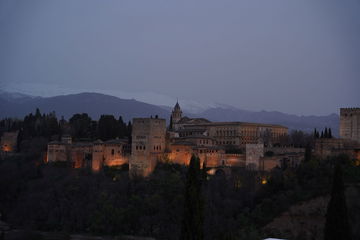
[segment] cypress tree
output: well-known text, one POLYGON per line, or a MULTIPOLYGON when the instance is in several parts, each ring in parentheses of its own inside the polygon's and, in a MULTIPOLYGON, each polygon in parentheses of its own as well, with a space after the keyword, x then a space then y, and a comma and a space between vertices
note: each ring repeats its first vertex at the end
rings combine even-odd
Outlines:
POLYGON ((173 130, 173 119, 171 115, 170 117, 170 123, 169 130, 173 130))
POLYGON ((311 160, 311 158, 312 150, 310 145, 309 143, 306 145, 304 157, 304 161, 307 162, 311 160))
POLYGON ((332 133, 331 128, 329 128, 328 135, 329 138, 332 138, 332 133))
POLYGON ((191 158, 186 178, 185 190, 184 199, 184 210, 180 240, 203 240, 204 236, 203 229, 203 224, 204 218, 203 213, 204 205, 202 195, 201 186, 202 180, 202 176, 200 168, 200 161, 197 156, 193 155, 191 158))
POLYGON ((324 138, 328 138, 328 129, 326 128, 325 127, 324 138))
POLYGON ((41 118, 41 114, 39 108, 36 108, 35 118, 37 119, 41 118))
POLYGON ((327 207, 326 220, 324 232, 324 240, 336 240, 340 239, 345 240, 351 240, 351 230, 348 217, 345 193, 344 194, 345 189, 342 174, 341 164, 337 164, 334 171, 333 183, 332 187, 331 198, 327 207))
POLYGON ((203 164, 201 172, 202 178, 203 183, 206 183, 207 179, 207 168, 206 161, 204 161, 203 164))
POLYGON ((321 134, 320 138, 324 138, 324 134, 322 130, 321 132, 321 134))
POLYGON ((119 138, 124 138, 126 134, 126 123, 123 121, 122 116, 119 116, 118 123, 118 134, 119 138))

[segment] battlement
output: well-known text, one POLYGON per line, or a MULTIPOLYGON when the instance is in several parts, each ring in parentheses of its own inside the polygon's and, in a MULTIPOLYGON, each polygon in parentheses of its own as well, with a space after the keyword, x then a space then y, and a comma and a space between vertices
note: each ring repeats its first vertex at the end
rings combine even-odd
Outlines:
POLYGON ((129 162, 129 168, 131 175, 135 174, 136 175, 146 176, 154 170, 158 156, 163 153, 165 149, 166 133, 166 120, 155 117, 155 118, 133 118, 132 141, 132 156, 129 162))
POLYGON ((340 108, 340 115, 342 116, 346 114, 360 114, 360 108, 356 107, 352 108, 340 108))
POLYGON ((360 142, 360 108, 341 108, 340 111, 340 138, 354 140, 360 142))

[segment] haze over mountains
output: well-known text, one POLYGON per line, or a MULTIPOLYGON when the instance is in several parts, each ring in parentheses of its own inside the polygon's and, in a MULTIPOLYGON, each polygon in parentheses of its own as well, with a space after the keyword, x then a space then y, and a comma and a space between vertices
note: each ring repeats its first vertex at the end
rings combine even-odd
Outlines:
MULTIPOLYGON (((121 116, 128 121, 135 117, 145 117, 157 115, 168 120, 172 106, 159 106, 142 102, 132 99, 123 99, 108 95, 96 93, 84 93, 65 95, 50 97, 36 97, 18 93, 0 92, 0 118, 11 117, 21 118, 38 108, 43 113, 54 111, 58 117, 63 116, 68 119, 75 113, 88 113, 92 118, 97 119, 103 114, 112 114, 116 117, 121 116)), ((212 107, 197 113, 188 113, 185 108, 184 115, 192 117, 203 117, 213 121, 237 121, 278 124, 286 126, 290 129, 296 129, 311 132, 314 128, 321 129, 328 127, 332 128, 334 134, 338 135, 339 116, 336 114, 332 114, 325 116, 300 116, 274 111, 259 111, 259 112, 243 110, 233 107, 224 105, 212 107)))

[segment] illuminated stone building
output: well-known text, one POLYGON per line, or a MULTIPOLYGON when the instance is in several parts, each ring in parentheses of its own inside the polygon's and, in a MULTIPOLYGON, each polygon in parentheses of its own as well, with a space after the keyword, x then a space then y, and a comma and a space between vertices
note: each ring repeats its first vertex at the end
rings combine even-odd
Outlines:
POLYGON ((62 142, 50 142, 48 146, 48 162, 61 161, 70 161, 73 167, 88 167, 97 172, 104 166, 118 166, 128 163, 130 176, 138 175, 147 176, 153 171, 158 161, 167 161, 175 163, 188 165, 193 154, 199 156, 201 164, 205 162, 209 168, 246 167, 256 170, 266 168, 271 165, 259 162, 264 158, 264 142, 271 144, 277 143, 280 137, 287 134, 288 128, 277 125, 237 122, 212 122, 203 118, 193 118, 183 117, 179 103, 177 102, 172 112, 168 130, 166 124, 166 120, 158 118, 134 118, 132 125, 132 135, 131 152, 126 141, 122 140, 114 140, 103 142, 99 140, 94 142, 80 143, 73 143, 68 136, 63 137, 62 142))
POLYGON ((340 108, 340 125, 339 134, 340 138, 320 138, 315 140, 314 154, 318 157, 322 159, 333 156, 336 156, 340 154, 344 154, 348 155, 351 159, 355 159, 357 162, 357 164, 360 164, 360 108, 340 108))
POLYGON ((315 140, 314 154, 318 157, 322 159, 324 159, 328 157, 335 156, 342 154, 346 154, 347 155, 351 158, 360 161, 360 143, 356 141, 348 139, 336 138, 327 138, 321 139, 321 138, 315 140))
POLYGON ((146 176, 154 170, 156 163, 160 157, 164 154, 166 146, 166 123, 165 119, 161 119, 156 117, 157 118, 134 118, 132 126, 132 135, 131 156, 129 164, 129 170, 131 175, 139 175, 146 176))
POLYGON ((345 139, 353 140, 359 142, 360 144, 360 108, 341 108, 340 111, 340 138, 345 139))
POLYGON ((203 135, 214 139, 216 145, 221 146, 232 145, 240 147, 245 147, 246 144, 256 144, 260 143, 271 144, 271 145, 279 143, 281 137, 288 134, 288 128, 280 125, 256 123, 238 122, 210 122, 209 120, 202 118, 194 118, 182 117, 182 112, 178 103, 175 104, 171 119, 173 128, 169 130, 177 133, 178 137, 183 137, 203 135))
POLYGON ((1 135, 0 148, 1 146, 0 150, 5 153, 11 153, 16 151, 17 149, 17 144, 18 136, 19 132, 17 131, 13 132, 4 132, 2 136, 1 135))
MULTIPOLYGON (((170 120, 170 125, 168 133, 167 150, 165 154, 167 160, 175 163, 184 164, 188 164, 192 154, 195 154, 199 156, 201 164, 206 161, 207 167, 249 167, 255 170, 260 168, 260 161, 264 156, 264 142, 270 145, 278 143, 281 137, 288 134, 288 128, 279 125, 238 122, 212 122, 204 118, 193 118, 183 117, 179 103, 177 102, 172 112, 170 120), (234 149, 237 151, 230 151, 234 149)), ((262 168, 266 166, 263 161, 262 168)))
POLYGON ((121 139, 117 139, 105 141, 98 140, 94 142, 72 142, 70 136, 64 136, 61 141, 53 141, 48 144, 47 157, 47 162, 66 162, 70 163, 72 167, 77 168, 91 168, 95 172, 100 170, 104 166, 119 166, 128 163, 130 154, 129 144, 128 144, 127 140, 121 139))

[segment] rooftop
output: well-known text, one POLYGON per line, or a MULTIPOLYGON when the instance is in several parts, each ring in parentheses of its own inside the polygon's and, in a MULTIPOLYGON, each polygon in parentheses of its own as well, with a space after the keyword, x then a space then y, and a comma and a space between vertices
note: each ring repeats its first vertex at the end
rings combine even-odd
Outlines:
MULTIPOLYGON (((213 122, 198 124, 189 124, 188 126, 194 126, 201 127, 201 126, 205 127, 210 126, 222 126, 226 125, 229 126, 250 126, 267 127, 273 127, 284 128, 288 128, 286 127, 281 125, 275 124, 256 123, 245 122, 241 122, 235 121, 237 122, 213 122)), ((187 126, 186 124, 185 127, 187 127, 187 126)))

